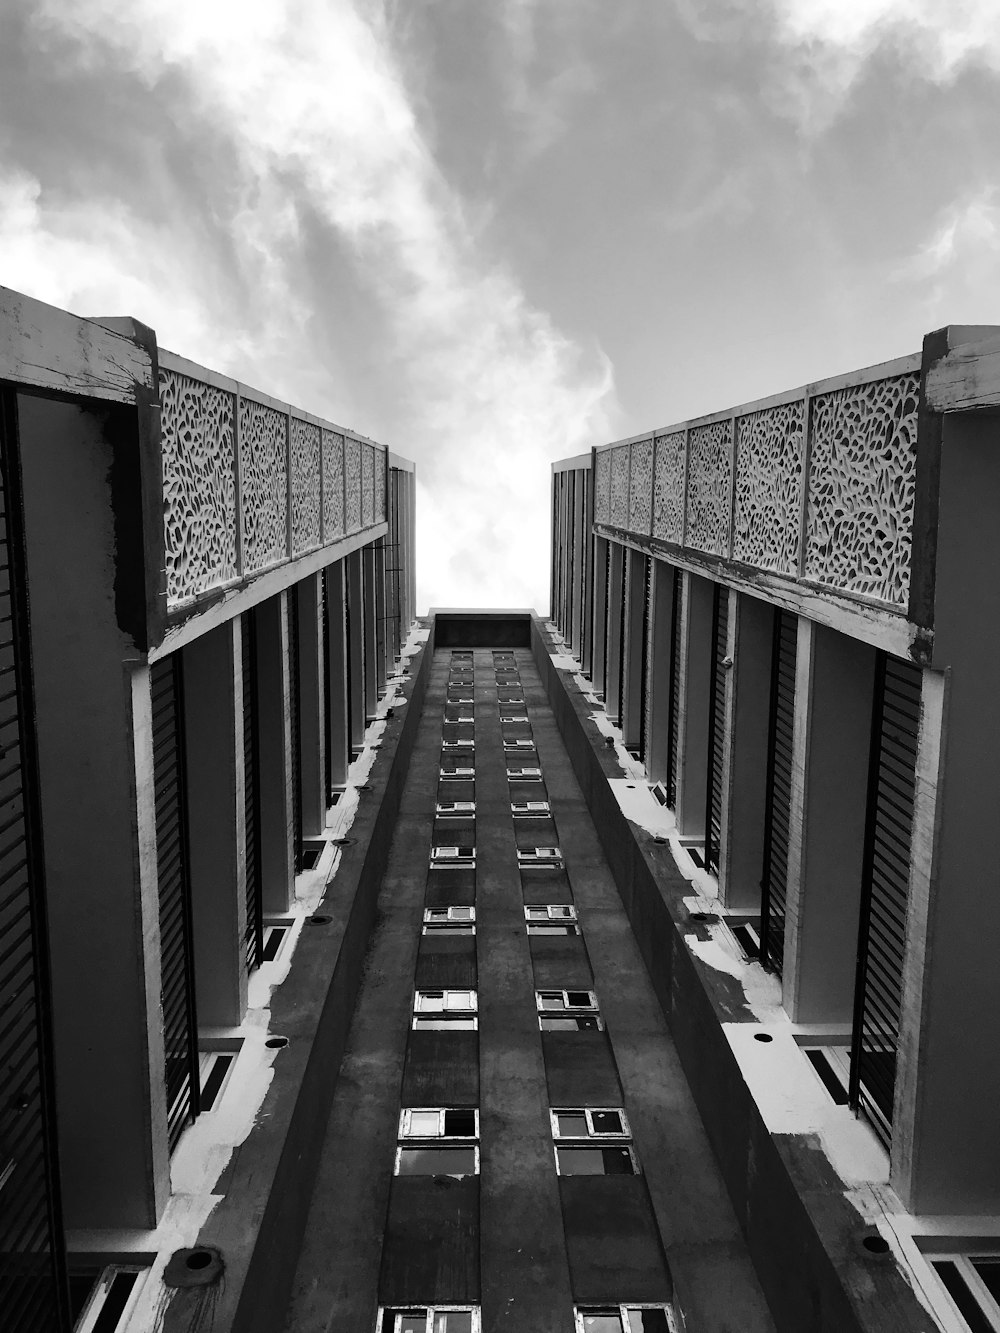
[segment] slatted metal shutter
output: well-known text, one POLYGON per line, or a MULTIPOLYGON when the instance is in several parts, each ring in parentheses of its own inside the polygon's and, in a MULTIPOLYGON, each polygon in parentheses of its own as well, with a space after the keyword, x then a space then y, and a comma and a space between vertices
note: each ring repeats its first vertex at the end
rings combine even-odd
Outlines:
POLYGON ((780 975, 782 970, 787 888, 797 639, 797 617, 790 612, 775 608, 772 646, 771 689, 765 807, 764 849, 761 910, 761 962, 780 975))
POLYGON ((329 607, 329 570, 323 569, 321 579, 322 597, 321 606, 322 624, 321 639, 323 655, 323 682, 324 712, 327 728, 327 736, 324 748, 324 800, 327 805, 332 798, 332 790, 333 756, 329 733, 332 710, 332 668, 330 648, 329 607))
POLYGON ((859 939, 859 950, 851 1067, 850 1098, 853 1107, 863 1111, 888 1149, 891 1133, 899 1030, 922 675, 919 668, 880 652, 877 658, 859 939))
POLYGON ((171 1151, 176 1145, 185 1127, 199 1112, 199 1083, 193 965, 193 951, 184 760, 182 675, 180 655, 175 653, 152 664, 150 671, 158 883, 161 948, 161 1004, 163 1012, 168 1133, 171 1151))
POLYGON ((286 594, 288 643, 289 647, 289 709, 290 713, 292 825, 293 829, 293 862, 295 874, 299 873, 303 867, 302 784, 301 769, 301 723, 299 623, 297 588, 293 586, 286 594))
POLYGON ((628 574, 629 564, 628 553, 623 550, 620 562, 621 577, 616 589, 618 600, 618 610, 615 619, 617 627, 616 631, 618 639, 618 659, 617 720, 620 727, 624 726, 624 710, 626 675, 626 602, 628 586, 628 574))
POLYGON ((261 964, 263 944, 263 923, 260 857, 259 784, 259 703, 256 652, 256 624, 254 610, 242 614, 241 625, 243 675, 243 733, 245 816, 245 887, 246 909, 245 946, 248 972, 261 964))
POLYGON ((673 572, 673 588, 671 620, 669 699, 667 749, 667 804, 672 809, 676 809, 679 778, 679 729, 681 700, 682 646, 681 638, 684 584, 681 569, 674 567, 673 572))
POLYGON ((713 594, 712 649, 710 676, 709 718, 705 854, 706 867, 710 873, 718 874, 721 843, 725 738, 726 669, 723 663, 727 654, 729 597, 727 588, 720 584, 715 584, 713 594))
POLYGON ((639 750, 639 759, 645 762, 648 751, 649 687, 650 653, 650 636, 652 625, 652 602, 653 562, 652 557, 644 556, 644 593, 641 656, 639 750))
POLYGON ((0 1320, 6 1333, 62 1332, 70 1326, 57 1168, 49 1004, 50 992, 34 747, 27 625, 14 472, 16 420, 12 401, 0 399, 0 737, 0 1090, 0 1320))

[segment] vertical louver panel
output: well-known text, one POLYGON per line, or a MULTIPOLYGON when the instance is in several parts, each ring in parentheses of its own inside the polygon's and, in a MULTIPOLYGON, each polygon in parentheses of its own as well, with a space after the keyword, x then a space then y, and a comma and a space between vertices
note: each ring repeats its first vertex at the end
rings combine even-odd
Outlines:
POLYGON ((725 722, 726 672, 724 663, 727 653, 729 595, 726 587, 715 583, 713 596, 712 649, 710 680, 705 859, 708 872, 718 874, 719 868, 723 811, 723 779, 725 744, 725 722))
POLYGON ((49 990, 44 894, 35 791, 31 696, 23 581, 18 560, 17 513, 12 494, 14 409, 0 398, 0 433, 2 484, 0 488, 0 972, 0 1322, 6 1333, 61 1332, 69 1327, 56 1152, 48 1004, 49 990))
POLYGON ((327 727, 326 743, 324 747, 324 801, 328 805, 332 797, 333 756, 329 733, 332 713, 332 668, 330 648, 329 570, 323 569, 321 578, 322 598, 321 604, 322 624, 321 640, 323 656, 323 681, 324 715, 327 727))
POLYGON ((771 676, 771 690, 765 808, 764 853, 762 877, 761 930, 761 961, 779 975, 782 971, 787 885, 797 638, 797 618, 792 613, 775 608, 771 676))
POLYGON ((899 1031, 921 689, 921 670, 913 665, 880 653, 877 659, 859 943, 859 954, 851 1069, 851 1104, 864 1112, 887 1147, 890 1142, 899 1031))
POLYGON ((670 635, 670 670, 667 748, 667 804, 672 809, 676 809, 679 777, 679 731, 681 696, 682 656, 681 630, 682 626, 684 585, 681 570, 675 567, 673 571, 673 590, 670 635))
POLYGON ((163 1018, 169 1148, 174 1149, 185 1127, 198 1114, 198 1069, 194 991, 192 930, 184 767, 182 674, 179 653, 153 663, 150 670, 161 959, 161 1002, 163 1018))
POLYGON ((260 855, 258 725, 259 711, 256 659, 256 629, 255 614, 252 609, 241 616, 241 631, 243 674, 243 742, 245 789, 245 886, 246 908, 245 946, 248 972, 260 965, 263 943, 263 923, 260 872, 260 855))
POLYGON ((624 703, 625 699, 627 658, 626 649, 626 603, 628 583, 629 558, 627 552, 623 550, 620 561, 621 577, 614 590, 617 600, 613 616, 614 632, 617 636, 618 646, 617 662, 618 666, 617 697, 616 702, 618 726, 624 726, 624 703))
POLYGON ((299 622, 297 588, 293 586, 286 594, 288 622, 289 676, 290 747, 291 786, 294 870, 296 874, 302 870, 303 860, 301 753, 301 717, 299 651, 299 622))

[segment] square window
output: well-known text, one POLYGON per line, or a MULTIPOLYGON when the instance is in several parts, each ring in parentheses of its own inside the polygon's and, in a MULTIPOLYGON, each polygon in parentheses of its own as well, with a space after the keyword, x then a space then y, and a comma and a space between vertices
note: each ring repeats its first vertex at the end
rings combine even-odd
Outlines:
POLYGON ((627 1132, 622 1113, 618 1111, 608 1110, 594 1110, 590 1114, 594 1134, 605 1134, 620 1135, 627 1132))
POLYGON ((628 1306, 625 1311, 628 1322, 629 1333, 670 1333, 671 1327, 666 1311, 661 1308, 638 1307, 628 1306))
POLYGON ((568 991, 566 994, 566 1003, 567 1007, 595 1007, 596 1002, 593 993, 582 991, 568 991))
POLYGON ((554 1112, 558 1136, 563 1137, 587 1137, 589 1131, 585 1110, 570 1110, 554 1112))
MULTIPOLYGON (((437 1137, 440 1132, 440 1112, 436 1110, 415 1110, 408 1111, 408 1121, 404 1132, 409 1136, 418 1137, 437 1137)), ((403 1113, 406 1119, 407 1113, 403 1113)))
POLYGON ((581 1311, 581 1327, 584 1333, 623 1333, 623 1325, 620 1313, 616 1310, 581 1311))

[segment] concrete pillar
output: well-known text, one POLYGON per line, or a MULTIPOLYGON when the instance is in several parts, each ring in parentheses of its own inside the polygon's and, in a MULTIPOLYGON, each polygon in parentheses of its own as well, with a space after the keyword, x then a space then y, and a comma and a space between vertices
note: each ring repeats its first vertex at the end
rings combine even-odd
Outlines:
POLYGON ((323 661, 321 587, 320 574, 311 574, 301 580, 288 594, 297 598, 299 693, 299 759, 301 775, 302 821, 303 836, 308 838, 320 836, 325 828, 327 797, 325 790, 325 705, 323 683, 323 661))
POLYGON ((619 542, 611 542, 607 598, 605 694, 605 708, 608 718, 620 725, 619 698, 622 676, 622 644, 623 634, 625 550, 619 542))
POLYGON ((625 578, 625 608, 623 716, 621 722, 624 745, 637 749, 642 743, 643 645, 644 627, 646 557, 630 548, 626 553, 625 578))
POLYGON ((196 1007, 200 1026, 238 1026, 246 1009, 246 974, 244 936, 246 925, 245 813, 243 779, 242 692, 236 675, 240 662, 239 617, 202 635, 182 650, 188 809, 189 861, 191 883, 196 1007))
POLYGON ((891 1179, 909 1209, 923 1213, 986 1216, 1000 1212, 996 1109, 1000 1102, 1000 1013, 996 943, 1000 932, 1000 883, 993 835, 1000 806, 1000 767, 995 740, 1000 733, 1000 692, 997 688, 997 664, 1000 659, 1000 619, 993 613, 1000 584, 1000 548, 994 538, 1000 505, 1000 454, 996 418, 987 414, 948 414, 942 428, 934 612, 934 669, 923 673, 899 1059, 896 1085, 891 1179))
POLYGON ((646 768, 650 783, 666 782, 668 778, 668 734, 670 699, 671 628, 673 611, 674 567, 665 561, 653 559, 649 665, 649 683, 646 768))
POLYGON ((28 590, 51 970, 52 1019, 61 1182, 67 1228, 155 1228, 170 1195, 162 1025, 159 1014, 159 932, 149 672, 132 632, 144 632, 142 524, 117 526, 117 513, 142 514, 134 411, 102 404, 94 411, 72 403, 21 395, 17 396, 28 590), (139 604, 129 606, 133 587, 139 604))
POLYGON ((729 722, 727 749, 728 776, 719 882, 721 900, 729 909, 756 912, 760 906, 766 796, 766 780, 774 614, 774 607, 747 595, 731 593, 729 625, 734 665, 730 673, 729 722))
POLYGON ((342 788, 346 783, 349 760, 348 691, 345 560, 339 560, 328 566, 325 572, 327 600, 326 666, 328 689, 326 717, 327 727, 327 743, 330 754, 330 776, 332 788, 342 788))
POLYGON ((288 593, 283 591, 256 607, 257 666, 259 697, 259 795, 262 902, 264 913, 281 914, 289 910, 294 898, 292 763, 288 621, 285 604, 288 593))
POLYGON ((375 658, 376 666, 377 689, 379 697, 384 693, 387 674, 387 641, 386 552, 384 539, 379 538, 374 546, 375 568, 375 626, 376 648, 375 658))
POLYGON ((581 661, 583 652, 583 613, 586 583, 586 554, 589 535, 586 525, 584 494, 586 473, 582 470, 573 470, 573 512, 574 556, 571 641, 574 654, 581 661))
POLYGON ((604 694, 606 680, 606 655, 607 639, 606 635, 608 583, 607 576, 607 558, 609 543, 604 537, 594 537, 593 613, 592 628, 593 638, 591 676, 594 692, 604 694))
POLYGON ((875 664, 874 648, 802 618, 798 622, 792 780, 783 974, 783 1004, 793 1022, 839 1024, 850 1030, 853 1015, 875 664))
POLYGON ((363 610, 364 632, 364 679, 365 685, 364 702, 366 723, 374 718, 377 710, 378 696, 377 654, 375 620, 376 615, 375 564, 374 542, 363 548, 363 610))
POLYGON ((681 670, 679 715, 677 721, 678 780, 676 815, 679 832, 684 837, 695 839, 704 837, 707 794, 708 744, 712 646, 713 582, 685 571, 682 575, 686 585, 681 626, 681 670))
POLYGON ((359 549, 346 556, 348 679, 348 702, 349 742, 352 753, 360 751, 366 723, 364 665, 364 630, 362 553, 359 549))

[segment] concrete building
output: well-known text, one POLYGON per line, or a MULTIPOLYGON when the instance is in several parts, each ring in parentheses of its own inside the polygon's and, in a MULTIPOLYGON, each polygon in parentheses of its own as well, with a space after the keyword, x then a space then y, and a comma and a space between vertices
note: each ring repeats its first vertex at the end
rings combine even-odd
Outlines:
POLYGON ((921 353, 606 446, 553 465, 553 617, 577 666, 575 705, 620 730, 625 766, 660 803, 663 819, 633 830, 616 875, 777 1324, 792 1329, 925 1328, 931 1315, 947 1328, 1000 1328, 1000 1152, 995 1131, 1000 1065, 993 1057, 1000 992, 995 956, 997 869, 986 837, 1000 794, 1000 694, 995 687, 1000 494, 998 329, 949 327, 926 337, 921 353), (900 1277, 926 1312, 907 1307, 896 1279, 900 1277))
POLYGON ((82 320, 0 288, 0 460, 4 530, 0 993, 0 1326, 15 1333, 304 1333, 812 1333, 885 1333, 998 1327, 992 1062, 991 869, 983 838, 999 775, 984 741, 997 709, 988 673, 996 480, 989 407, 1000 399, 991 330, 945 330, 915 357, 555 464, 552 625, 530 611, 413 611, 413 466, 374 442, 163 351, 134 320, 82 320))

